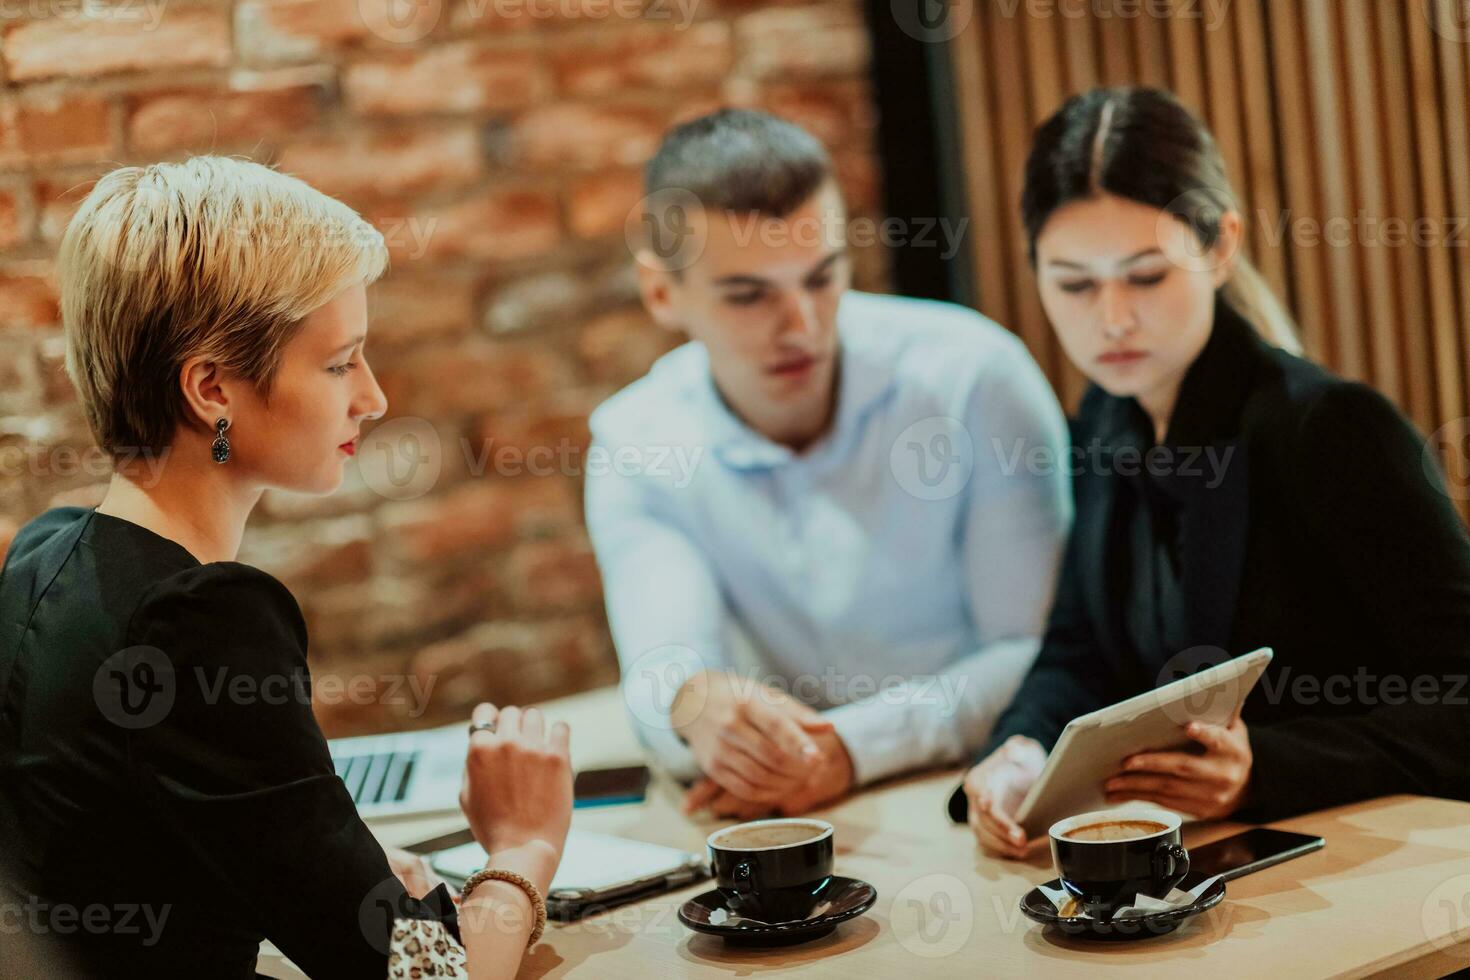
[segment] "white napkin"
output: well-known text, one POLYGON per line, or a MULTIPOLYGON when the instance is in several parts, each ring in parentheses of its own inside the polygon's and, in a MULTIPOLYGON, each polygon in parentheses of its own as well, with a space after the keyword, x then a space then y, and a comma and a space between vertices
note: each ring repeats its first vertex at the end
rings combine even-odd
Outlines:
MULTIPOLYGON (((1200 896, 1221 877, 1217 875, 1206 879, 1187 891, 1174 887, 1164 898, 1155 898, 1142 894, 1136 895, 1133 903, 1119 908, 1112 918, 1134 918, 1188 906, 1199 900, 1200 896)), ((1069 918, 1087 919, 1091 918, 1075 901, 1072 896, 1061 887, 1053 888, 1044 883, 1036 887, 1050 900, 1059 914, 1069 918), (1068 908, 1072 909, 1070 913, 1063 911, 1068 908)))

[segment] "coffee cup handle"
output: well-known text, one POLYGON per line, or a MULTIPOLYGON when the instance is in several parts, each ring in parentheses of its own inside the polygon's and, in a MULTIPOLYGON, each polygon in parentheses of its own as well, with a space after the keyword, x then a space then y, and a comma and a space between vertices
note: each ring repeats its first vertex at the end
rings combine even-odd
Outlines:
POLYGON ((753 888, 753 867, 749 862, 743 861, 735 865, 730 874, 733 887, 736 892, 742 895, 748 894, 753 888))
POLYGON ((1173 888, 1188 874, 1190 867, 1188 852, 1181 844, 1169 841, 1161 841, 1152 856, 1154 878, 1165 892, 1173 888))

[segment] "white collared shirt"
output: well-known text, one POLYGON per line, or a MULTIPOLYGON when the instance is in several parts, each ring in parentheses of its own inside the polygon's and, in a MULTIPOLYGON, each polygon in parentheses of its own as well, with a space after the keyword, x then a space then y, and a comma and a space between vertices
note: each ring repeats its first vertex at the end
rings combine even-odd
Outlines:
POLYGON ((585 515, 600 567, 630 721, 657 763, 684 779, 698 773, 690 751, 672 730, 667 716, 674 693, 692 673, 709 668, 740 668, 827 713, 850 753, 859 785, 910 769, 960 761, 981 745, 1036 655, 1072 511, 1064 465, 1067 429, 1054 393, 1019 339, 973 310, 950 304, 848 291, 838 310, 840 383, 833 426, 799 455, 749 429, 728 410, 714 387, 704 346, 691 342, 663 356, 645 376, 600 406, 591 418, 594 457, 609 465, 588 468, 585 515))

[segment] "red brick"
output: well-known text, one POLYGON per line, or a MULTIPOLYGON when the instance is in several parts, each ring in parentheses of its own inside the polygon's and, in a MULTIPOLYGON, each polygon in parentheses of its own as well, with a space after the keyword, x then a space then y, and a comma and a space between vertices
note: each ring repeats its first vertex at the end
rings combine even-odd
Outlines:
MULTIPOLYGON (((406 416, 434 419, 502 410, 537 394, 572 383, 570 367, 550 345, 469 340, 450 350, 428 349, 387 363, 380 361, 375 370, 396 416, 406 416)), ((451 456, 451 447, 445 446, 446 456, 451 456)))
POLYGON ((298 176, 325 192, 354 202, 441 189, 473 182, 482 172, 482 160, 477 132, 471 124, 458 124, 376 132, 354 131, 345 136, 320 138, 289 144, 276 159, 280 170, 298 176))
POLYGON ((301 524, 284 524, 253 528, 242 541, 241 560, 271 572, 291 588, 326 583, 364 582, 371 574, 373 558, 371 521, 364 515, 350 516, 301 524))
POLYGON ((3 52, 11 81, 26 81, 50 77, 89 77, 117 72, 203 66, 217 67, 227 64, 230 58, 230 31, 227 11, 218 7, 163 5, 156 24, 149 24, 149 5, 139 4, 132 8, 138 18, 60 18, 32 21, 13 28, 4 34, 3 52))
POLYGON ((519 607, 528 611, 551 611, 582 607, 597 603, 602 595, 601 582, 592 548, 583 534, 555 540, 527 542, 516 547, 511 556, 508 583, 515 593, 519 607))
POLYGON ((764 109, 800 125, 830 148, 870 140, 876 123, 871 94, 861 79, 845 79, 815 83, 770 86, 761 93, 759 103, 764 109))
POLYGON ((624 385, 642 376, 657 358, 685 340, 680 334, 658 327, 640 306, 630 306, 598 316, 583 328, 577 343, 578 352, 588 375, 597 381, 620 385, 624 385))
POLYGON ((500 479, 492 472, 493 460, 482 474, 448 490, 415 500, 390 502, 381 509, 382 542, 388 553, 416 563, 436 563, 463 554, 481 556, 508 546, 525 535, 573 525, 577 519, 577 504, 564 480, 514 481, 500 479))
POLYGON ((53 93, 43 95, 32 95, 0 111, 12 116, 19 148, 33 162, 38 160, 57 161, 102 159, 113 154, 112 114, 110 102, 101 95, 53 93))
POLYGON ((880 176, 877 169, 877 162, 867 153, 854 150, 842 150, 833 154, 834 169, 850 213, 858 213, 864 211, 876 211, 880 204, 880 176))
POLYGON ((6 180, 0 187, 0 248, 13 246, 30 240, 34 232, 35 221, 30 188, 23 182, 16 180, 6 180))
POLYGON ((542 329, 553 329, 582 319, 591 313, 637 299, 636 279, 631 262, 614 254, 610 261, 546 267, 545 271, 532 272, 514 278, 497 288, 487 300, 482 321, 484 328, 495 335, 542 329))
POLYGON ((398 221, 400 234, 390 237, 389 246, 394 262, 423 258, 431 262, 452 257, 493 261, 525 258, 547 252, 559 242, 561 235, 557 205, 554 196, 543 191, 504 188, 486 190, 454 203, 433 208, 422 208, 405 217, 402 212, 373 217, 382 229, 385 221, 398 221))
POLYGON ((472 456, 486 459, 497 475, 549 479, 559 476, 580 478, 586 471, 586 451, 591 439, 587 421, 591 412, 605 397, 604 392, 577 389, 569 392, 555 393, 527 404, 483 417, 475 427, 477 442, 472 443, 472 456), (499 458, 495 455, 500 449, 507 449, 499 458))
POLYGON ((50 260, 26 260, 0 264, 0 328, 47 329, 59 326, 60 320, 59 303, 54 265, 50 260))
POLYGON ((553 29, 582 24, 631 24, 642 20, 652 8, 653 0, 458 0, 451 13, 452 29, 460 32, 483 31, 501 33, 553 29))
POLYGON ((0 564, 3 564, 5 557, 12 542, 20 526, 14 521, 5 517, 0 517, 0 564))
POLYGON ((349 65, 343 73, 344 98, 351 109, 364 113, 409 114, 444 112, 471 112, 520 108, 544 98, 550 91, 549 77, 542 65, 543 59, 532 51, 490 47, 473 41, 459 41, 420 51, 395 53, 349 65))
POLYGON ((573 182, 568 193, 568 223, 573 233, 582 238, 594 238, 611 235, 623 235, 631 212, 643 196, 643 182, 641 170, 625 169, 588 175, 573 182))
MULTIPOLYGON (((9 335, 0 331, 0 415, 15 414, 34 411, 38 397, 38 383, 36 365, 36 339, 29 335, 9 335)), ((6 429, 0 426, 0 441, 5 441, 6 429)))
MULTIPOLYGON (((552 621, 502 621, 479 624, 452 638, 422 647, 414 656, 412 666, 415 676, 436 678, 433 709, 450 718, 463 718, 473 705, 486 699, 502 705, 539 701, 557 693, 615 682, 615 662, 603 629, 587 616, 570 619, 559 617, 552 621)), ((595 737, 595 732, 585 732, 582 737, 595 737)))
POLYGON ((264 62, 295 61, 315 58, 332 50, 365 43, 384 45, 417 42, 430 34, 444 17, 446 0, 429 0, 407 7, 399 0, 240 0, 235 9, 235 33, 237 49, 246 60, 264 62))
POLYGON ((237 72, 225 88, 161 92, 139 97, 128 121, 128 138, 131 148, 144 153, 179 148, 204 153, 316 127, 331 84, 330 76, 313 70, 266 73, 237 72))
POLYGON ((72 217, 95 183, 95 177, 78 175, 71 177, 59 175, 43 177, 37 180, 34 187, 40 234, 44 241, 55 243, 59 241, 72 217))
POLYGON ((395 271, 368 289, 368 309, 371 324, 367 349, 369 358, 375 362, 379 351, 390 350, 431 340, 456 340, 468 334, 474 315, 474 303, 477 290, 475 279, 466 274, 417 272, 410 268, 402 271, 395 271))
POLYGON ((866 70, 870 57, 869 35, 858 6, 821 5, 759 10, 737 18, 736 29, 741 56, 737 66, 738 72, 760 78, 789 78, 795 76, 857 74, 866 70))
POLYGON ((527 167, 576 167, 588 169, 601 167, 641 165, 653 154, 665 130, 665 117, 662 112, 640 107, 562 103, 530 110, 521 116, 515 127, 516 159, 527 167))
POLYGON ((561 91, 571 95, 593 95, 643 86, 677 88, 719 81, 728 73, 733 55, 729 25, 723 21, 696 23, 681 31, 653 25, 607 31, 582 41, 563 44, 552 51, 551 58, 561 91))
MULTIPOLYGON (((76 392, 65 370, 65 338, 59 330, 40 335, 37 351, 37 376, 41 390, 41 402, 48 407, 67 406, 81 413, 76 392)), ((79 424, 78 429, 86 426, 79 424)))

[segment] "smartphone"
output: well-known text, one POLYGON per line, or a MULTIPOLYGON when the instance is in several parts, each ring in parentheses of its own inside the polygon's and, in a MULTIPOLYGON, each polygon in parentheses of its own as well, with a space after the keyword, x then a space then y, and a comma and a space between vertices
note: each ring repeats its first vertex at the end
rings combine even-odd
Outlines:
POLYGON ((574 780, 574 805, 579 808, 627 803, 640 802, 645 799, 651 772, 647 766, 636 765, 616 768, 582 770, 576 773, 574 780))
POLYGON ((1228 881, 1322 848, 1326 844, 1323 837, 1266 828, 1253 828, 1238 834, 1189 850, 1190 865, 1189 882, 1198 882, 1217 874, 1228 881))

